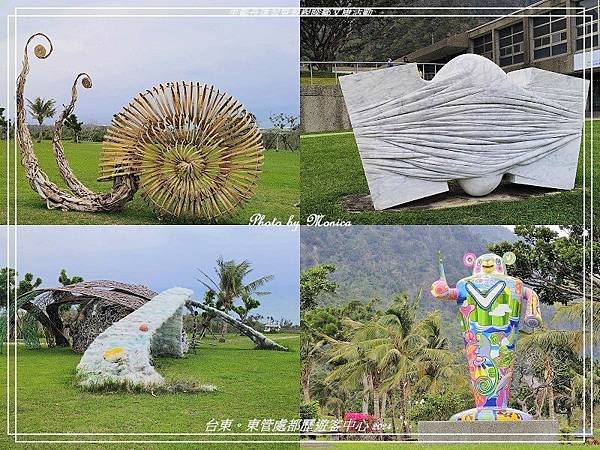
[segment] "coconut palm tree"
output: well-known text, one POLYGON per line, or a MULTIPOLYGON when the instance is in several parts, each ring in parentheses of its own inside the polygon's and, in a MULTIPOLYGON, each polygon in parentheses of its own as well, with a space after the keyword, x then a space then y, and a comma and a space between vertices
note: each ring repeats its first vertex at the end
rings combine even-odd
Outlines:
MULTIPOLYGON (((373 396, 374 387, 378 387, 376 369, 376 362, 370 359, 364 350, 361 346, 361 341, 354 335, 349 341, 339 341, 332 338, 324 337, 331 345, 327 354, 328 358, 327 363, 334 367, 330 373, 325 379, 325 383, 339 382, 342 387, 347 390, 351 390, 362 389, 362 413, 369 413, 370 400, 373 396)), ((363 324, 347 319, 343 321, 345 327, 351 328, 350 336, 363 324)), ((379 411, 379 404, 373 398, 373 411, 379 411)))
POLYGON ((38 138, 38 142, 41 142, 42 136, 42 131, 41 127, 43 122, 46 118, 53 117, 55 113, 55 102, 52 98, 47 100, 44 98, 36 97, 34 101, 27 99, 28 105, 28 110, 35 120, 36 119, 40 127, 38 138))
MULTIPOLYGON (((226 313, 232 310, 235 300, 248 296, 263 296, 271 293, 259 289, 273 279, 273 275, 267 275, 250 282, 245 281, 252 271, 251 264, 249 261, 245 260, 239 263, 233 260, 225 261, 221 256, 217 260, 215 270, 216 277, 214 278, 201 271, 203 279, 198 279, 205 287, 216 294, 216 307, 226 313)), ((227 322, 223 322, 221 330, 221 340, 223 340, 227 330, 227 322)))
POLYGON ((301 351, 300 355, 302 364, 301 365, 300 379, 302 390, 303 403, 310 403, 311 399, 311 378, 317 366, 319 361, 322 357, 324 340, 318 341, 313 338, 310 333, 303 330, 301 337, 301 351))
POLYGON ((422 395, 428 392, 440 390, 442 385, 447 385, 447 381, 456 376, 455 356, 446 348, 429 347, 434 340, 425 331, 430 327, 426 322, 435 321, 435 317, 427 316, 420 321, 416 321, 414 316, 411 316, 412 324, 402 321, 407 315, 398 316, 392 313, 382 317, 372 329, 382 336, 373 341, 368 353, 378 361, 378 369, 384 376, 379 388, 380 394, 384 398, 391 393, 396 393, 403 432, 408 432, 408 406, 415 395, 422 395))
POLYGON ((536 402, 536 417, 540 416, 545 403, 547 404, 549 418, 554 421, 556 412, 555 405, 556 392, 555 391, 555 378, 557 369, 564 365, 559 356, 562 353, 567 354, 572 353, 581 355, 583 352, 583 332, 580 330, 573 331, 569 330, 557 330, 545 328, 534 333, 521 335, 519 342, 519 352, 524 356, 528 351, 532 355, 536 363, 540 365, 542 373, 542 384, 539 398, 536 402))
POLYGON ((392 307, 382 316, 374 320, 364 323, 348 320, 343 323, 350 329, 350 340, 346 342, 340 341, 332 342, 329 364, 336 365, 325 381, 339 380, 348 390, 362 385, 364 399, 373 401, 373 414, 380 419, 385 418, 390 399, 393 425, 396 405, 400 407, 403 432, 408 432, 408 406, 414 394, 436 390, 442 382, 451 378, 455 373, 454 356, 447 348, 447 342, 440 335, 441 329, 439 313, 431 313, 420 320, 417 320, 418 298, 411 302, 404 296, 397 296, 392 307))
MULTIPOLYGON (((591 301, 588 299, 576 301, 565 305, 559 305, 556 310, 555 318, 559 320, 565 320, 569 322, 574 322, 582 324, 584 313, 586 317, 586 324, 591 325, 595 335, 600 335, 600 320, 596 319, 600 317, 600 302, 595 300, 591 301), (594 320, 590 320, 590 318, 597 318, 594 320)), ((598 283, 598 281, 594 280, 594 285, 598 283)), ((594 276, 594 278, 600 279, 594 276)), ((598 288, 595 285, 594 288, 598 288)))

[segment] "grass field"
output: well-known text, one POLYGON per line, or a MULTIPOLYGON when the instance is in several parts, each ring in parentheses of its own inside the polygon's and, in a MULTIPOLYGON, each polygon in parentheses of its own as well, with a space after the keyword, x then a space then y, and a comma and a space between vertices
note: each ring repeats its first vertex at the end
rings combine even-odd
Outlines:
MULTIPOLYGON (((576 186, 573 191, 567 191, 554 195, 515 201, 489 203, 472 206, 431 210, 381 211, 369 211, 358 213, 349 213, 342 208, 341 199, 350 194, 368 194, 368 187, 353 134, 346 133, 337 135, 325 134, 321 136, 305 136, 301 138, 301 184, 301 223, 305 223, 309 214, 323 214, 328 221, 339 220, 349 221, 355 224, 568 224, 582 221, 582 201, 583 159, 580 155, 576 186)), ((600 121, 594 121, 594 173, 600 173, 600 121)), ((596 175, 594 181, 595 207, 600 197, 600 177, 596 175)), ((590 129, 590 121, 586 121, 587 148, 589 153, 591 136, 590 129)), ((587 178, 589 191, 589 159, 588 162, 587 178)))
MULTIPOLYGON (((257 191, 250 201, 233 217, 221 219, 218 223, 229 224, 248 224, 250 217, 256 213, 264 214, 267 221, 276 218, 285 223, 292 214, 298 221, 299 211, 299 170, 300 158, 298 152, 279 151, 265 151, 265 160, 257 191)), ((20 163, 18 163, 17 187, 18 209, 18 224, 167 224, 178 222, 167 220, 161 221, 138 193, 122 212, 114 213, 85 213, 48 210, 42 200, 30 187, 20 163)), ((73 170, 80 180, 90 188, 97 191, 110 191, 110 183, 96 181, 101 144, 88 142, 78 144, 64 142, 65 152, 73 170)), ((54 157, 50 140, 35 145, 36 152, 42 168, 55 183, 64 188, 54 157)), ((4 199, 6 190, 6 141, 0 141, 2 148, 0 159, 0 191, 4 199)), ((6 209, 4 204, 1 209, 0 221, 6 222, 6 209)), ((11 146, 10 162, 12 174, 14 160, 11 146)))
MULTIPOLYGON (((81 356, 63 348, 28 350, 20 346, 18 350, 18 431, 22 433, 39 433, 43 432, 132 433, 140 432, 153 433, 201 433, 206 431, 206 422, 213 420, 233 419, 232 431, 245 432, 249 419, 258 418, 291 419, 298 416, 299 398, 299 335, 283 334, 272 335, 273 339, 289 347, 292 351, 282 352, 253 349, 253 343, 246 338, 230 334, 225 344, 209 345, 212 340, 204 340, 195 354, 188 354, 184 359, 160 358, 156 361, 157 370, 168 380, 192 379, 216 385, 218 390, 213 393, 185 394, 138 394, 116 393, 95 394, 84 392, 73 384, 75 368, 81 356), (241 422, 241 429, 235 426, 241 422)), ((212 439, 294 439, 290 437, 229 436, 212 439)), ((0 387, 0 400, 5 411, 6 386, 3 382, 0 387)), ((286 446, 271 444, 255 448, 298 448, 296 444, 286 446)), ((6 373, 6 352, 0 356, 0 371, 6 373)), ((171 439, 211 439, 210 437, 179 436, 171 439)), ((47 439, 48 437, 23 436, 19 439, 47 439)), ((214 448, 249 448, 240 446, 232 447, 221 445, 214 448)), ((128 439, 153 439, 153 437, 129 437, 128 439)), ((7 441, 0 441, 0 448, 6 448, 7 441)), ((144 446, 134 447, 129 444, 122 448, 148 448, 144 446)), ((51 448, 63 448, 58 443, 51 448)))
POLYGON ((300 77, 300 86, 311 85, 320 85, 318 86, 327 85, 334 85, 338 84, 337 80, 334 73, 328 72, 318 72, 314 71, 312 79, 311 80, 310 74, 305 72, 301 72, 300 77))

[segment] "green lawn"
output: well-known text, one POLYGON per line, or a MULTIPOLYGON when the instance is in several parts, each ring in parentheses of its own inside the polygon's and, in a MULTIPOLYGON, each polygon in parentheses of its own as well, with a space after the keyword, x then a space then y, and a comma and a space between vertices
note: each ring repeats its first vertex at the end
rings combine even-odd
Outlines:
MULTIPOLYGON (((290 419, 298 417, 299 397, 299 335, 275 334, 272 338, 289 347, 292 351, 282 352, 253 349, 253 343, 246 338, 230 334, 226 343, 212 346, 212 339, 204 340, 199 349, 182 359, 158 358, 155 366, 166 379, 193 379, 217 385, 217 392, 193 394, 129 394, 125 393, 95 394, 82 391, 73 384, 75 368, 81 356, 65 348, 27 350, 19 345, 18 356, 18 432, 23 433, 39 433, 43 432, 132 433, 140 432, 153 433, 204 433, 209 420, 232 419, 234 425, 231 431, 245 431, 249 419, 258 418, 290 419), (241 422, 241 429, 235 426, 241 422)), ((236 439, 293 440, 295 436, 223 436, 214 438, 203 436, 178 436, 170 439, 236 439)), ((298 448, 297 444, 268 444, 255 448, 298 448)), ((1 407, 6 410, 6 386, 3 382, 0 387, 1 407)), ((0 358, 0 371, 6 374, 6 351, 0 358)), ((19 439, 61 439, 60 437, 20 436, 19 439)), ((120 439, 161 439, 158 437, 130 437, 120 439)), ((5 442, 0 441, 0 448, 5 448, 5 442)), ((112 439, 100 436, 95 439, 112 439)))
POLYGON ((308 85, 334 85, 338 84, 335 74, 331 72, 323 72, 313 71, 312 80, 309 72, 301 72, 300 77, 300 82, 301 86, 308 85))
MULTIPOLYGON (((285 223, 291 215, 298 221, 299 211, 299 170, 300 158, 298 152, 280 151, 265 151, 265 160, 257 191, 254 197, 233 217, 221 219, 218 223, 229 224, 248 224, 250 217, 257 212, 266 215, 265 221, 276 218, 285 223)), ((18 202, 18 223, 23 224, 153 224, 176 223, 178 221, 161 221, 138 193, 121 213, 85 213, 48 210, 42 200, 30 187, 20 164, 18 162, 17 192, 18 202)), ((65 152, 72 168, 81 181, 96 191, 110 191, 110 183, 96 181, 101 144, 86 142, 78 144, 64 142, 65 152)), ((64 188, 54 157, 50 140, 35 145, 41 167, 55 183, 64 188)), ((6 141, 0 141, 1 148, 0 155, 0 191, 4 199, 6 190, 6 141)), ((6 223, 6 212, 5 205, 1 206, 0 221, 6 223)), ((14 160, 12 145, 10 159, 12 177, 14 160)))
MULTIPOLYGON (((562 192, 554 195, 507 202, 498 202, 462 207, 431 210, 382 211, 370 211, 359 213, 348 213, 341 205, 341 200, 349 194, 368 194, 368 187, 353 134, 346 133, 337 135, 305 136, 301 137, 301 184, 301 223, 305 223, 309 214, 323 214, 326 220, 343 220, 358 224, 568 224, 582 222, 582 155, 580 158, 575 190, 562 192)), ((594 173, 600 173, 600 120, 594 122, 594 173)), ((596 175, 594 186, 596 194, 594 201, 596 208, 600 198, 600 177, 596 175)), ((590 148, 590 121, 586 121, 587 152, 590 148)), ((589 190, 589 160, 587 160, 587 181, 589 190)))

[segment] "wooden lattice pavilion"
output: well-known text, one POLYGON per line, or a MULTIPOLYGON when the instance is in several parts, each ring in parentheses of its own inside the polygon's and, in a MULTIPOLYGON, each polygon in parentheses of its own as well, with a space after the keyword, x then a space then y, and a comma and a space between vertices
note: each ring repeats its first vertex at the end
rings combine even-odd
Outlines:
POLYGON ((82 353, 96 337, 113 323, 121 319, 140 307, 158 294, 143 285, 136 285, 107 280, 95 280, 82 282, 67 286, 52 288, 37 289, 21 296, 17 301, 20 307, 35 317, 43 326, 48 346, 72 346, 75 352, 82 353), (77 305, 77 312, 74 320, 66 327, 60 316, 61 307, 69 307, 77 305))

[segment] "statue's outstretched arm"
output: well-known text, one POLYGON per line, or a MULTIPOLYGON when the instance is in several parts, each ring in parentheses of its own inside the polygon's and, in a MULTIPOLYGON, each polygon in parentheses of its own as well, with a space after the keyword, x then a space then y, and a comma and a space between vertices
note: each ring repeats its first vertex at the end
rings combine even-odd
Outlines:
POLYGON ((542 319, 539 307, 539 299, 536 293, 532 289, 525 287, 523 296, 524 300, 525 310, 524 320, 526 325, 532 328, 539 327, 542 323, 542 319))
POLYGON ((447 283, 445 279, 439 279, 432 284, 431 288, 431 292, 434 297, 439 299, 456 301, 459 296, 459 292, 457 288, 450 288, 447 283))
POLYGON ((439 252, 438 257, 438 262, 439 272, 440 278, 432 284, 431 288, 431 292, 434 297, 439 299, 456 301, 459 296, 459 292, 457 288, 450 288, 447 283, 444 270, 443 263, 443 258, 441 252, 439 252))

